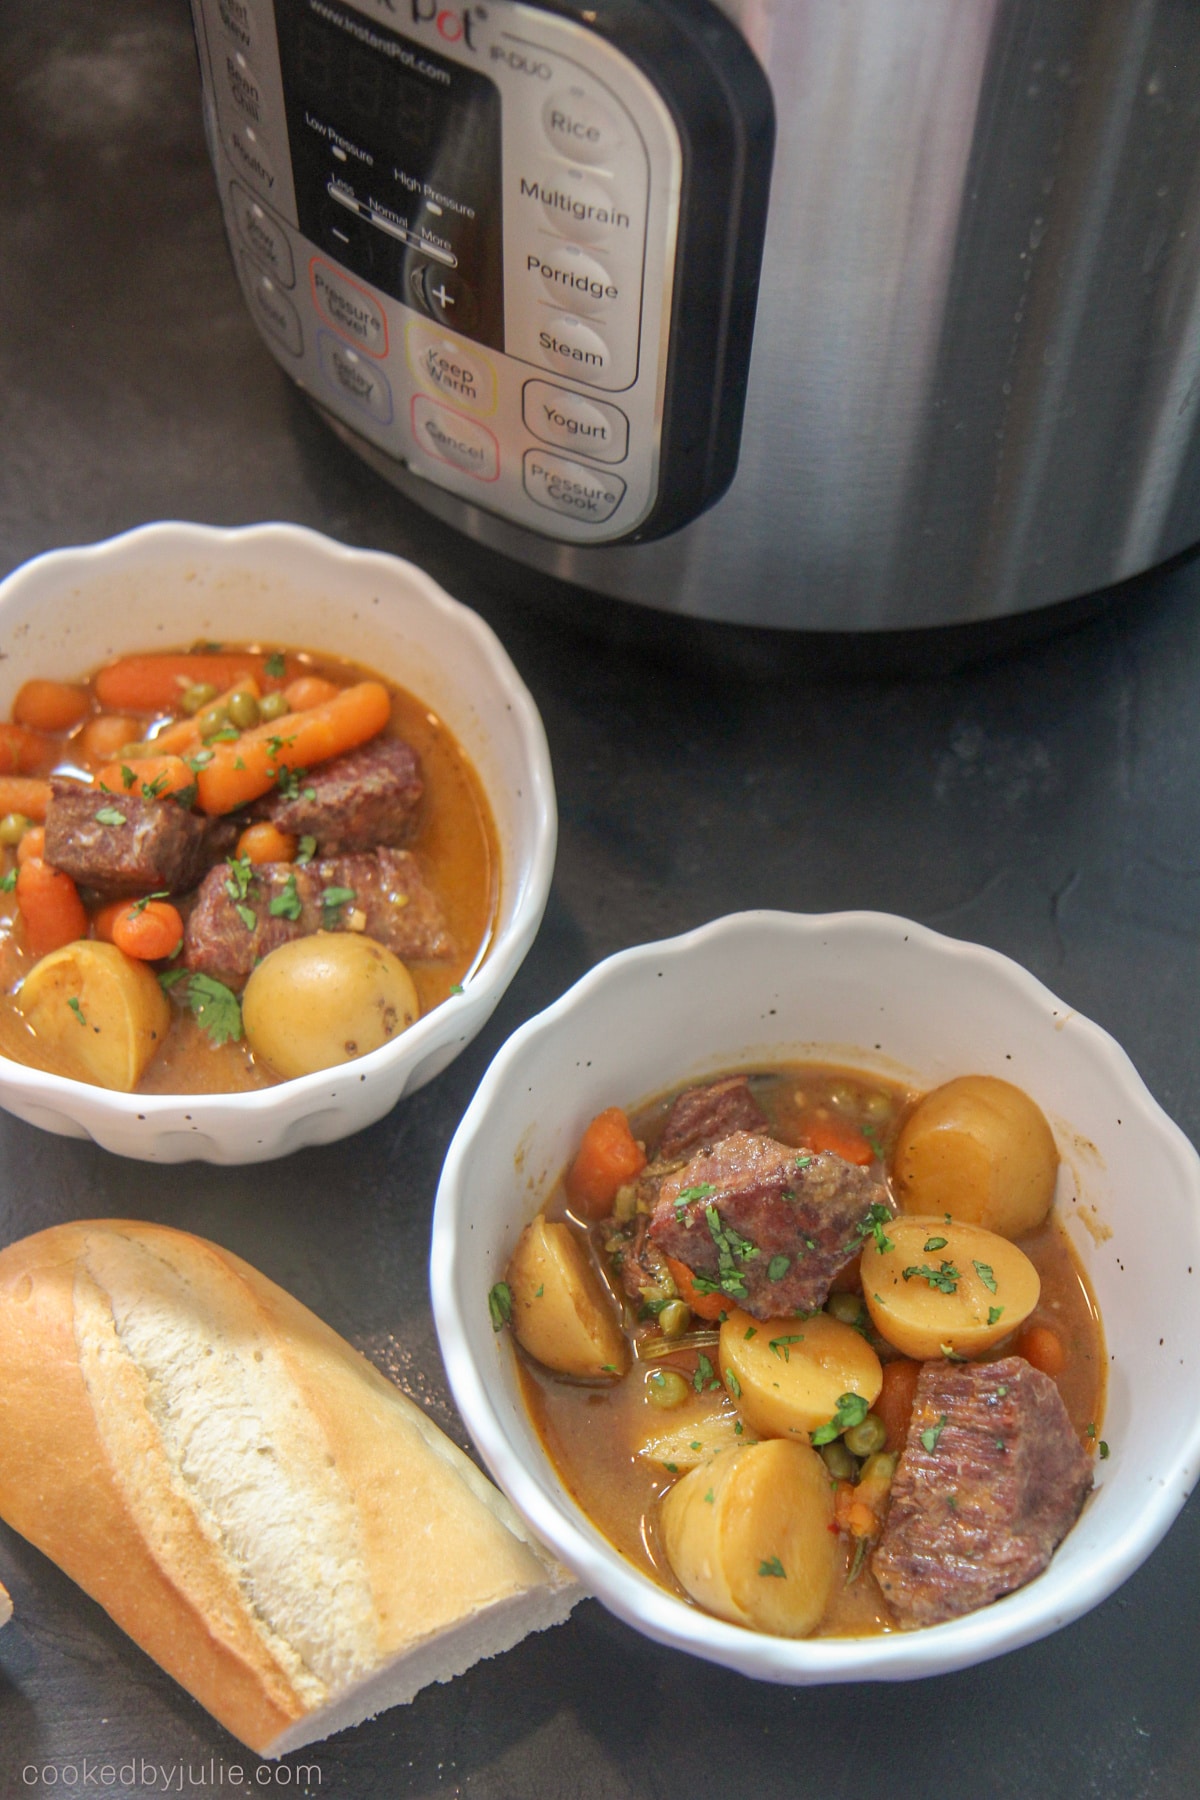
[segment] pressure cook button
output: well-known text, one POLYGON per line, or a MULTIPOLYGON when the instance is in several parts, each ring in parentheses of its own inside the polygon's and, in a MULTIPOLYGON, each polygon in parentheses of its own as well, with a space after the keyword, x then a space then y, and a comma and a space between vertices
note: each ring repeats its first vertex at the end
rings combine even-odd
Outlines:
POLYGON ((544 133, 555 150, 575 161, 591 165, 608 163, 622 146, 624 134, 616 118, 597 98, 580 85, 573 84, 552 94, 543 104, 541 117, 544 133))
POLYGON ((382 357, 388 353, 388 332, 386 318, 369 291, 321 258, 313 257, 310 264, 310 277, 314 302, 325 321, 344 337, 371 356, 382 357))
POLYGON ((294 287, 295 275, 291 247, 283 227, 237 181, 230 183, 231 202, 238 232, 243 244, 260 262, 267 266, 278 282, 289 288, 294 287))
POLYGON ((617 509, 626 491, 625 483, 617 476, 601 472, 564 457, 549 455, 537 450, 529 450, 525 452, 523 470, 525 491, 536 503, 553 511, 589 523, 600 524, 609 519, 617 509))
POLYGON ((486 483, 496 480, 499 474, 499 447, 496 439, 486 427, 423 395, 414 395, 411 404, 412 435, 418 446, 430 456, 486 483))
POLYGON ((556 168, 532 179, 519 177, 518 191, 521 198, 538 200, 544 215, 561 235, 582 243, 610 242, 620 244, 636 242, 634 217, 629 202, 613 190, 612 185, 600 177, 575 169, 556 168))
POLYGON ((571 314, 550 314, 538 331, 538 342, 545 360, 553 365, 570 372, 582 381, 599 381, 610 371, 612 359, 608 344, 592 326, 571 314))
POLYGON ((621 462, 628 451, 629 420, 616 406, 536 380, 526 382, 523 392, 523 419, 529 430, 545 442, 573 450, 605 463, 621 462))
POLYGON ((264 329, 291 354, 297 356, 302 353, 303 341, 300 321, 295 309, 272 278, 244 256, 241 260, 244 278, 257 316, 264 329))
POLYGON ((226 32, 243 51, 252 52, 257 46, 259 26, 255 13, 246 0, 217 0, 217 10, 226 32))
POLYGON ((367 412, 381 424, 390 424, 393 414, 391 390, 383 373, 376 365, 364 359, 359 352, 324 330, 320 330, 317 335, 319 360, 323 376, 333 390, 367 412))
POLYGON ((496 405, 496 376, 491 364, 475 346, 452 337, 434 325, 414 320, 407 328, 407 351, 409 366, 418 379, 445 399, 482 413, 490 413, 496 405))
POLYGON ((531 251, 526 254, 527 271, 539 275, 549 291, 560 302, 587 312, 604 312, 620 299, 620 288, 603 264, 574 244, 549 242, 543 250, 531 251))
POLYGON ((225 53, 225 72, 227 87, 234 106, 256 125, 261 124, 265 104, 261 83, 241 50, 230 50, 225 53))

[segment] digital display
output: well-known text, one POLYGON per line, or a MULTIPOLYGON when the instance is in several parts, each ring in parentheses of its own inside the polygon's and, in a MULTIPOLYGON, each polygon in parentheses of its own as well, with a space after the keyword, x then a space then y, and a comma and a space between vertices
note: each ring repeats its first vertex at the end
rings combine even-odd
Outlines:
POLYGON ((300 229, 332 258, 391 296, 425 312, 466 336, 503 350, 503 296, 500 95, 489 77, 444 58, 332 0, 275 0, 278 41, 300 229))

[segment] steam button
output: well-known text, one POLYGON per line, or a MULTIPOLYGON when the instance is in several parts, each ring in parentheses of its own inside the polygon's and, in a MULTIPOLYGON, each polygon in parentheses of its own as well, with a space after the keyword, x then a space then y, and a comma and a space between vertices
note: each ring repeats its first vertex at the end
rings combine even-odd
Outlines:
POLYGON ((612 359, 608 343, 592 326, 571 314, 548 313, 545 322, 538 328, 538 343, 545 361, 573 375, 578 380, 591 384, 606 385, 605 378, 611 373, 612 359))
POLYGON ((525 492, 538 504, 561 515, 573 517, 585 523, 600 524, 609 519, 617 509, 626 491, 626 484, 617 476, 591 468, 564 457, 529 449, 524 455, 523 470, 525 492))
POLYGON ((608 164, 621 147, 625 135, 615 116, 598 99, 578 83, 555 91, 544 103, 541 116, 544 134, 556 151, 574 161, 590 165, 608 164))

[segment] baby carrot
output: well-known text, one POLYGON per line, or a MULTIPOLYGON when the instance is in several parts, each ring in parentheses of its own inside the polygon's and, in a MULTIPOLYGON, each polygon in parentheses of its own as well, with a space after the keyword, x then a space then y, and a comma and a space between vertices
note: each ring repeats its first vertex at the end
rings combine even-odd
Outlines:
POLYGON ((183 934, 182 917, 174 906, 159 898, 124 904, 111 924, 112 941, 119 950, 136 960, 153 961, 170 956, 180 944, 183 934))
POLYGON ((44 820, 50 799, 50 782, 40 779, 12 776, 0 776, 0 816, 11 813, 19 813, 30 819, 44 820))
POLYGON ((139 741, 144 724, 129 716, 117 714, 100 714, 86 724, 73 744, 74 755, 88 765, 110 761, 124 746, 139 741))
POLYGON ((53 746, 20 724, 0 722, 0 775, 26 775, 49 766, 53 753, 53 746))
POLYGON ((99 771, 95 779, 98 786, 106 790, 117 800, 124 795, 152 799, 193 790, 197 776, 181 758, 170 754, 108 764, 99 771))
POLYGON ((268 689, 280 688, 303 673, 303 665, 294 657, 270 657, 244 652, 198 652, 136 655, 120 659, 97 673, 93 686, 102 705, 110 710, 156 713, 176 710, 181 694, 190 686, 208 684, 220 690, 231 688, 243 677, 254 676, 268 689))
POLYGON ((676 1259, 666 1256, 665 1260, 676 1285, 679 1296, 697 1316, 709 1321, 716 1321, 733 1303, 722 1293, 703 1293, 696 1288, 692 1271, 684 1264, 676 1259))
POLYGON ((40 957, 86 936, 88 924, 87 915, 73 880, 41 859, 34 858, 19 867, 16 885, 17 904, 24 920, 26 940, 32 952, 40 957))
POLYGON ((276 862, 291 862, 296 858, 297 840, 295 836, 283 832, 271 822, 265 821, 249 826, 239 837, 236 848, 237 858, 245 857, 254 865, 276 862))
POLYGON ((899 1452, 904 1448, 912 1412, 920 1364, 908 1358, 898 1358, 883 1365, 882 1373, 883 1385, 872 1409, 884 1424, 887 1432, 886 1449, 890 1452, 899 1452))
POLYGON ((868 1166, 874 1159, 874 1153, 861 1132, 854 1128, 841 1125, 831 1120, 814 1119, 806 1124, 803 1134, 807 1148, 815 1152, 832 1152, 848 1162, 861 1166, 868 1166))
POLYGON ((566 1175, 566 1189, 573 1208, 587 1218, 601 1218, 611 1209, 618 1187, 634 1178, 646 1164, 645 1152, 634 1139, 625 1113, 616 1106, 606 1109, 592 1119, 584 1132, 579 1149, 566 1175))
POLYGON ((33 858, 44 858, 45 828, 39 825, 31 828, 23 834, 17 847, 16 856, 18 864, 23 864, 33 858))
POLYGON ((1066 1351, 1061 1339, 1055 1331, 1044 1325, 1034 1325, 1027 1328, 1016 1340, 1012 1348, 1014 1354, 1023 1358, 1045 1374, 1055 1378, 1065 1370, 1067 1359, 1066 1351))
POLYGON ((113 943, 113 928, 119 915, 128 910, 131 903, 127 898, 108 902, 97 909, 91 916, 91 928, 94 937, 108 943, 113 943))
POLYGON ((214 742, 210 747, 213 759, 197 772, 199 803, 204 813, 223 814, 272 790, 284 769, 306 769, 340 754, 376 736, 387 725, 392 707, 386 688, 377 681, 365 681, 339 691, 336 697, 306 712, 289 714, 246 732, 233 742, 214 742))
POLYGON ((32 679, 23 684, 16 697, 13 708, 13 720, 19 724, 44 732, 63 732, 69 730, 83 719, 89 711, 90 703, 86 690, 78 686, 48 679, 32 679))
POLYGON ((304 675, 289 684, 283 692, 292 711, 305 711, 335 697, 340 690, 337 685, 321 677, 304 675))

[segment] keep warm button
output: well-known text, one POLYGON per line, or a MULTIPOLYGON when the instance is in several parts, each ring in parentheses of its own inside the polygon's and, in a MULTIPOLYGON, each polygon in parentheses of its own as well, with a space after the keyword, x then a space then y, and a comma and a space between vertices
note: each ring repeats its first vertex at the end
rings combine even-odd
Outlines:
POLYGON ((525 491, 536 503, 559 514, 576 518, 585 523, 601 524, 613 515, 625 494, 626 484, 618 476, 598 471, 564 457, 529 450, 525 452, 523 470, 525 491))

